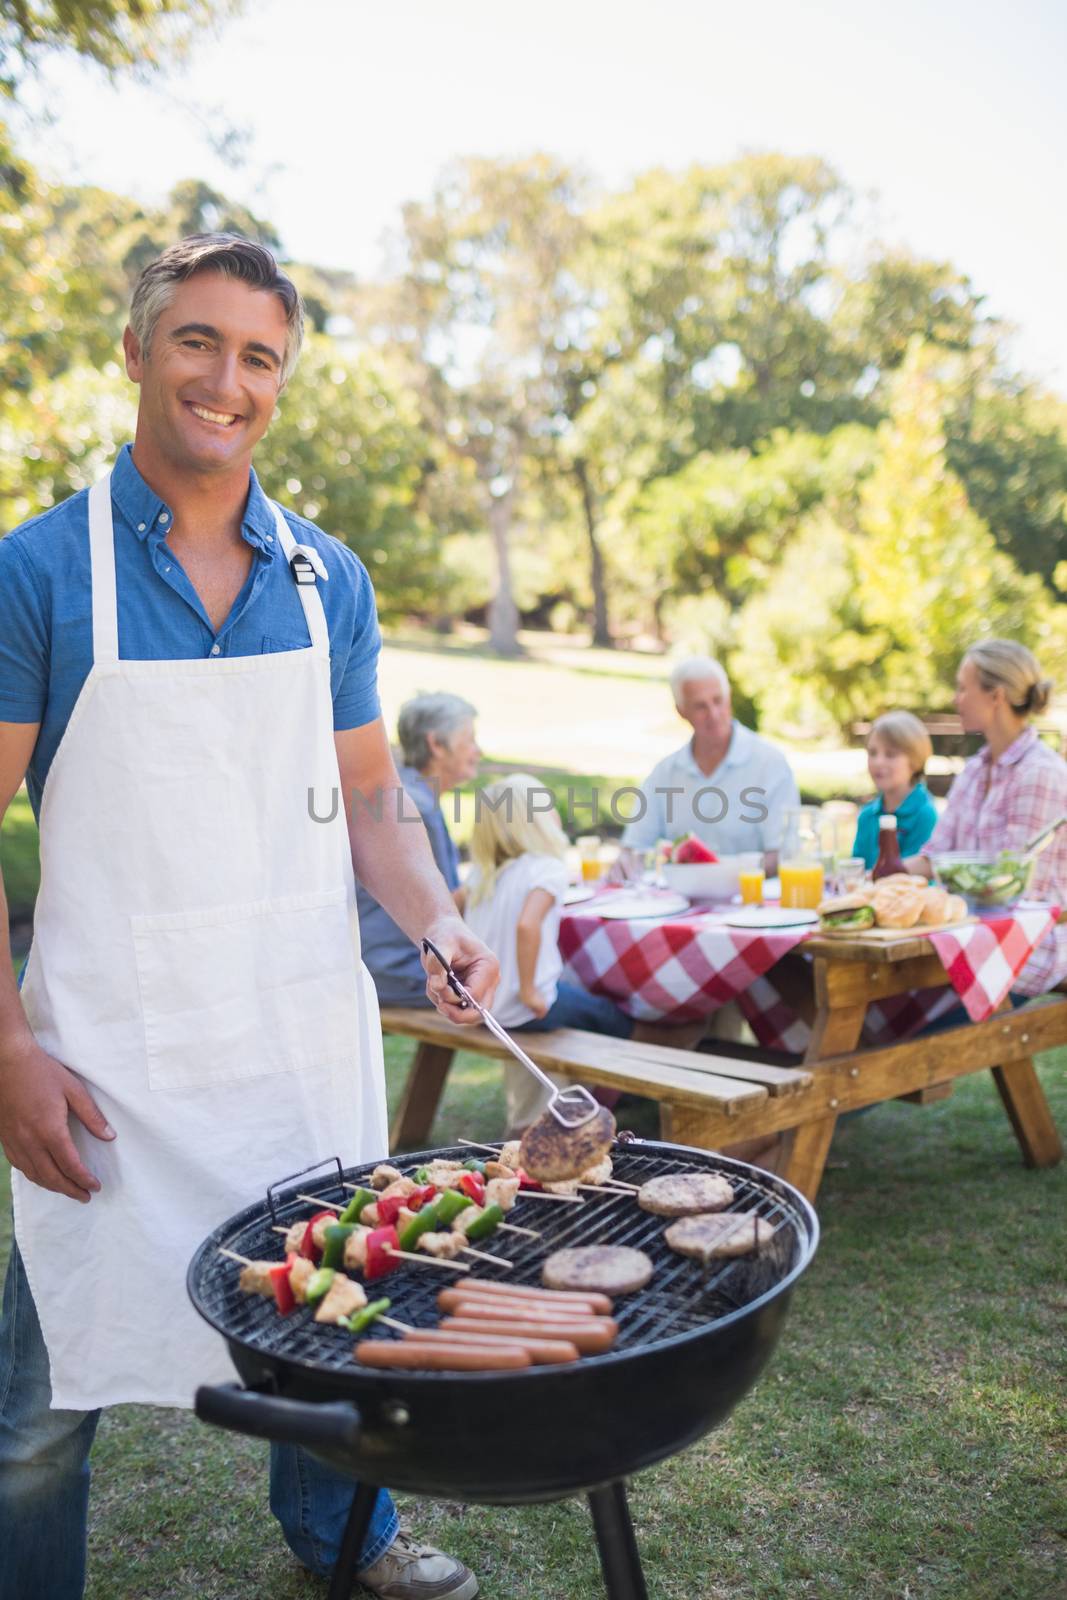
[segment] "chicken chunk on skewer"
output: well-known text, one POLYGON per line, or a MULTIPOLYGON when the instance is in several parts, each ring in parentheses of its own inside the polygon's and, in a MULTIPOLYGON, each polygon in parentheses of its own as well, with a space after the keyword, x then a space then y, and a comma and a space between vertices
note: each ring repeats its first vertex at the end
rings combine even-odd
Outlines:
POLYGON ((302 1304, 306 1302, 306 1291, 308 1282, 315 1272, 315 1265, 306 1258, 298 1257, 289 1273, 289 1279, 290 1287, 297 1302, 302 1304))
POLYGON ((252 1261, 243 1266, 238 1279, 239 1287, 244 1293, 261 1295, 274 1299, 274 1290, 270 1272, 277 1263, 266 1261, 252 1261))
POLYGON ((370 1177, 370 1186, 375 1189, 381 1190, 400 1179, 403 1175, 400 1170, 387 1163, 382 1163, 375 1168, 370 1177))
POLYGON ((370 1227, 357 1227, 353 1233, 346 1239, 343 1254, 343 1265, 351 1270, 363 1270, 366 1265, 366 1241, 371 1231, 370 1227))
POLYGON ((316 1310, 314 1320, 319 1323, 330 1323, 337 1324, 367 1304, 367 1296, 362 1286, 340 1273, 336 1273, 329 1289, 316 1310))
POLYGON ((463 1247, 464 1236, 458 1232, 446 1231, 444 1232, 429 1232, 422 1235, 417 1242, 417 1248, 438 1259, 453 1260, 463 1247))
POLYGON ((486 1199, 488 1204, 498 1204, 505 1213, 509 1211, 515 1203, 519 1188, 519 1181, 517 1177, 509 1178, 493 1178, 486 1184, 486 1199))

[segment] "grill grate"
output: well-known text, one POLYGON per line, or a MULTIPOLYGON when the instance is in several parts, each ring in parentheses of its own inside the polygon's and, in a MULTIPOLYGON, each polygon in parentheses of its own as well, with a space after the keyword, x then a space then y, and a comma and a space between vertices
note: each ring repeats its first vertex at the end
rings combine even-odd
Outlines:
MULTIPOLYGON (((470 1258, 466 1275, 539 1286, 542 1261, 549 1251, 582 1244, 628 1245, 644 1250, 654 1262, 654 1275, 645 1289, 617 1298, 614 1313, 620 1332, 611 1356, 583 1357, 583 1366, 710 1326, 758 1300, 805 1260, 811 1233, 808 1217, 772 1176, 706 1152, 635 1141, 618 1145, 612 1154, 616 1178, 637 1185, 656 1175, 721 1171, 735 1187, 732 1211, 754 1211, 774 1227, 774 1237, 759 1255, 718 1263, 709 1270, 669 1249, 662 1236, 669 1220, 642 1211, 631 1197, 585 1193, 583 1206, 519 1199, 508 1220, 539 1230, 540 1242, 498 1230, 484 1247, 515 1264, 511 1272, 470 1258)), ((189 1290, 201 1313, 226 1336, 263 1353, 327 1373, 352 1372, 352 1336, 343 1329, 316 1324, 307 1307, 281 1318, 267 1298, 242 1294, 238 1287, 239 1266, 218 1253, 218 1245, 254 1259, 281 1259, 281 1236, 271 1231, 274 1220, 266 1202, 223 1225, 200 1249, 190 1271, 189 1290)), ((461 1273, 405 1264, 369 1288, 370 1296, 387 1295, 392 1302, 390 1315, 411 1325, 435 1326, 440 1317, 435 1295, 461 1273)), ((277 1220, 282 1226, 311 1215, 311 1208, 287 1191, 273 1195, 277 1220)), ((325 1200, 344 1202, 348 1197, 335 1176, 302 1179, 296 1187, 325 1200)), ((391 1159, 405 1173, 434 1158, 465 1159, 471 1152, 463 1146, 391 1159)), ((347 1182, 366 1181, 375 1163, 346 1172, 347 1182)), ((375 1336, 394 1336, 381 1327, 375 1336)))

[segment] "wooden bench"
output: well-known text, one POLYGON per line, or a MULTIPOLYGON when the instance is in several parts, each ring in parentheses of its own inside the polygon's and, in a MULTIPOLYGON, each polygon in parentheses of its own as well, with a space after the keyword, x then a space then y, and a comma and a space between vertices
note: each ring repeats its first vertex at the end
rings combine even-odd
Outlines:
MULTIPOLYGON (((672 1046, 621 1041, 574 1028, 522 1034, 523 1047, 539 1067, 572 1081, 631 1092, 659 1101, 662 1136, 674 1139, 679 1128, 699 1129, 707 1149, 735 1141, 734 1125, 758 1123, 771 1106, 797 1100, 793 1121, 804 1120, 799 1103, 812 1088, 812 1076, 807 1070, 705 1054, 672 1046)), ((497 1060, 510 1060, 507 1050, 485 1028, 454 1025, 429 1008, 385 1006, 381 1011, 382 1032, 414 1038, 418 1045, 391 1133, 392 1150, 425 1147, 456 1050, 462 1049, 497 1060)))

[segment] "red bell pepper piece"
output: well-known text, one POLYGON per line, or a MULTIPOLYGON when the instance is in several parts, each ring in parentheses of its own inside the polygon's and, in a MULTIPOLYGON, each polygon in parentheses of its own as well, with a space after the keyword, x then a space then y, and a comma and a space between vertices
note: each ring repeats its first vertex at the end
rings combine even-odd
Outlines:
POLYGON ((427 1184, 407 1198, 406 1204, 410 1210, 416 1212, 435 1198, 438 1192, 436 1187, 432 1184, 427 1184))
POLYGON ((290 1282, 290 1273, 298 1258, 295 1253, 290 1252, 284 1262, 273 1265, 270 1270, 270 1277, 278 1310, 283 1316, 294 1309, 296 1302, 290 1282))
POLYGON ((328 1219, 331 1223, 336 1221, 336 1214, 331 1211, 320 1211, 311 1218, 306 1227, 299 1249, 300 1256, 313 1261, 317 1261, 321 1253, 313 1240, 313 1230, 316 1223, 323 1219, 328 1219))
POLYGON ((368 1282, 396 1268, 401 1261, 389 1251, 399 1249, 399 1241, 396 1227, 391 1225, 377 1228, 368 1234, 366 1244, 366 1262, 363 1275, 368 1282))
POLYGON ((409 1204, 408 1197, 397 1195, 391 1195, 380 1198, 376 1203, 376 1210, 380 1226, 391 1226, 396 1223, 400 1210, 409 1204))
POLYGON ((473 1171, 464 1174, 458 1186, 460 1190, 470 1198, 476 1205, 484 1206, 486 1195, 485 1181, 481 1174, 473 1171))
POLYGON ((540 1190, 542 1187, 541 1183, 531 1178, 523 1169, 519 1168, 515 1171, 519 1182, 520 1193, 523 1190, 540 1190))

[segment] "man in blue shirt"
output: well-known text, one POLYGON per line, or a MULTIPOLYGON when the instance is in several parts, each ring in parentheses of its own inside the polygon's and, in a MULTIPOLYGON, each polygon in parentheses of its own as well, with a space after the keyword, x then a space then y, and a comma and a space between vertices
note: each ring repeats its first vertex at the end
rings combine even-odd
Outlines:
MULTIPOLYGON (((434 859, 457 904, 462 910, 458 850, 450 834, 440 802, 443 794, 474 778, 481 758, 473 727, 474 706, 459 696, 445 692, 419 694, 402 706, 398 718, 398 738, 402 759, 397 771, 404 786, 405 816, 412 824, 424 824, 434 859)), ((417 948, 377 901, 360 885, 357 891, 363 957, 382 1005, 428 1005, 424 971, 417 948)))
MULTIPOLYGON (((25 777, 42 833, 42 881, 22 995, 14 983, 0 891, 0 1141, 12 1166, 16 1233, 0 1320, 0 1600, 80 1600, 84 1581, 89 1452, 101 1405, 127 1400, 187 1405, 204 1366, 228 1372, 224 1346, 190 1311, 183 1268, 193 1244, 271 1179, 339 1150, 349 1159, 384 1154, 384 1088, 376 1010, 358 955, 354 872, 414 941, 428 933, 480 998, 491 1001, 497 964, 463 925, 421 830, 401 825, 392 799, 401 787, 378 710, 375 680, 379 642, 371 583, 346 546, 264 499, 250 464, 300 349, 303 316, 298 293, 266 249, 232 236, 204 235, 181 241, 141 274, 124 339, 127 373, 140 390, 136 436, 107 479, 0 540, 0 817, 25 777), (331 822, 323 784, 345 797, 331 822)), ((327 1573, 336 1560, 354 1486, 300 1450, 274 1447, 270 1501, 292 1548, 308 1568, 327 1573)), ((407 1539, 386 1493, 378 1495, 362 1545, 360 1579, 383 1600, 471 1600, 478 1583, 462 1564, 407 1539)), ((439 973, 429 973, 429 994, 447 1017, 466 1022, 439 973)))

